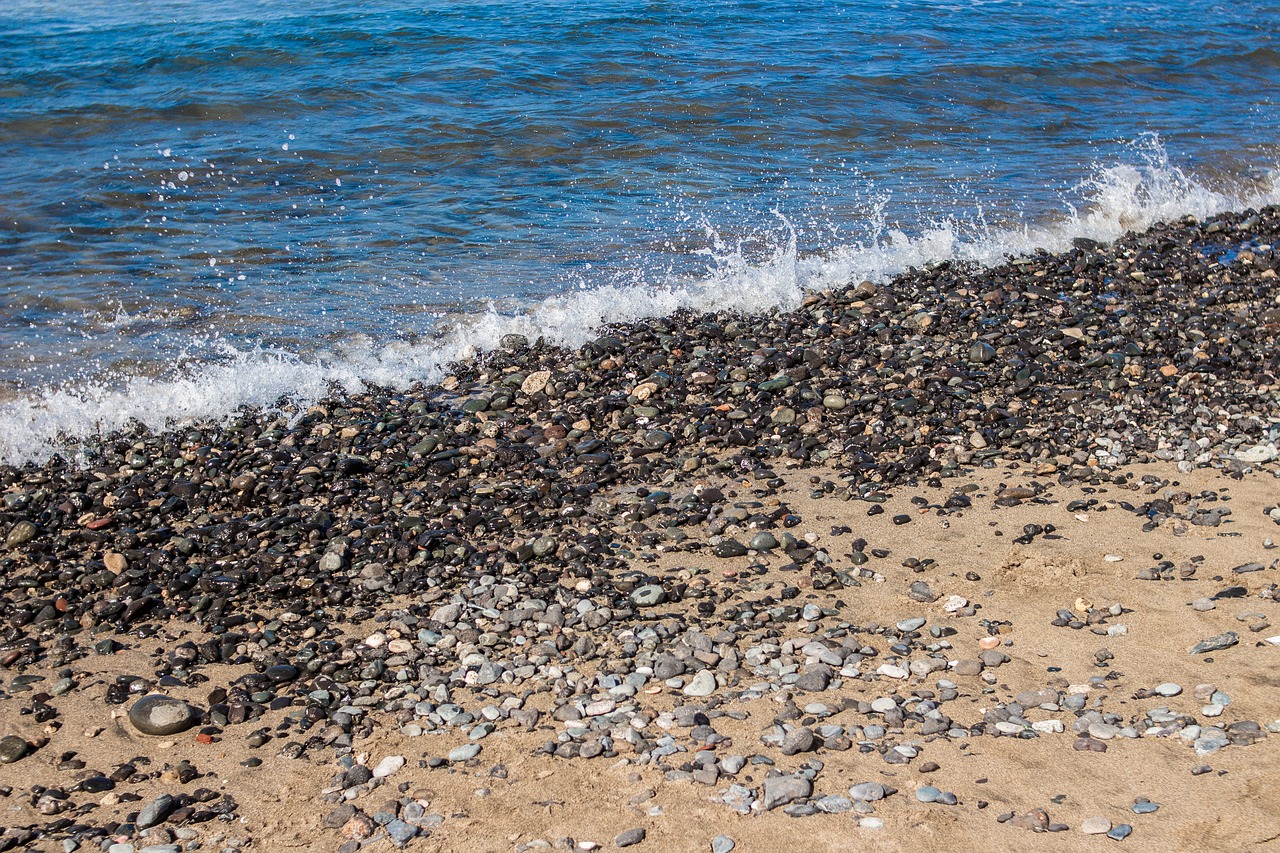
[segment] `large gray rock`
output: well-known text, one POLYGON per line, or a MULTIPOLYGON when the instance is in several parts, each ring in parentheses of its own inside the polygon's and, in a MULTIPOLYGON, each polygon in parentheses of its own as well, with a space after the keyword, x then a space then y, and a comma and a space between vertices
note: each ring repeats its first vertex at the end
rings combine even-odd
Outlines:
POLYGON ((198 723, 200 716, 198 711, 184 701, 161 694, 151 694, 141 698, 129 709, 128 716, 133 726, 142 733, 155 736, 167 736, 185 731, 198 723))

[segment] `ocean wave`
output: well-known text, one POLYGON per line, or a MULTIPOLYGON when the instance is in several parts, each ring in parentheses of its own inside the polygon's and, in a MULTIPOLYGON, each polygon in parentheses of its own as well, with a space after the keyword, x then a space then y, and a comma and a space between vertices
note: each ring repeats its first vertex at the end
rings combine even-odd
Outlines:
POLYGON ((762 237, 770 247, 763 257, 709 231, 705 250, 706 275, 674 281, 637 274, 638 284, 591 286, 502 310, 492 304, 479 314, 448 320, 438 332, 421 340, 384 342, 359 337, 305 358, 280 350, 236 348, 224 343, 217 359, 187 363, 162 375, 67 385, 0 403, 0 460, 12 464, 43 461, 56 454, 74 456, 81 441, 142 425, 152 431, 227 416, 244 407, 274 407, 286 401, 302 406, 340 389, 351 393, 372 385, 398 387, 441 380, 451 363, 468 360, 497 347, 503 336, 515 333, 571 348, 588 341, 602 325, 668 315, 682 309, 749 313, 798 307, 806 292, 863 280, 883 282, 906 269, 952 258, 987 265, 1040 249, 1060 252, 1078 236, 1109 243, 1129 231, 1188 216, 1204 219, 1218 213, 1280 203, 1280 170, 1274 167, 1231 183, 1202 180, 1171 163, 1159 139, 1150 135, 1135 142, 1126 161, 1098 166, 1064 199, 1061 210, 1047 211, 1015 228, 987 226, 980 215, 972 221, 942 220, 911 234, 884 219, 883 204, 865 232, 871 236, 803 257, 797 250, 797 230, 780 210, 776 229, 762 237))

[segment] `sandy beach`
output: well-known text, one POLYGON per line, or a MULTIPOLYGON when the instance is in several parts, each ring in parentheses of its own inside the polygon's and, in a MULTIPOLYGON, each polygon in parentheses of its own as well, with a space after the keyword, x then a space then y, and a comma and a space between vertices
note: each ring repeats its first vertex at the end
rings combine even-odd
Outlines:
POLYGON ((1267 786, 1280 742, 1278 587, 1276 274, 1280 216, 1271 209, 1160 227, 1106 247, 1081 240, 1070 254, 1025 257, 993 270, 944 263, 880 287, 860 282, 812 297, 797 312, 751 317, 687 314, 610 330, 576 353, 516 339, 433 388, 338 397, 317 405, 84 445, 85 460, 1 470, 0 850, 176 853, 181 850, 501 851, 619 849, 669 851, 1004 850, 1280 850, 1280 810, 1267 786))

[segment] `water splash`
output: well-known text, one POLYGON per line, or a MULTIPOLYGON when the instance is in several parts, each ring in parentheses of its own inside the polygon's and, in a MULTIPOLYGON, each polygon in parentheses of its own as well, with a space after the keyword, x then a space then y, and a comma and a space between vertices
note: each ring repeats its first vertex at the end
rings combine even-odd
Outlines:
POLYGON ((908 268, 950 258, 990 265, 1038 249, 1062 251, 1078 236, 1109 243, 1127 232, 1188 215, 1202 219, 1224 211, 1280 203, 1280 168, 1230 186, 1210 187, 1171 163, 1158 137, 1147 136, 1132 144, 1132 160, 1098 168, 1063 200, 1063 207, 1019 228, 991 229, 980 214, 972 223, 945 219, 912 235, 884 220, 884 203, 877 206, 868 225, 869 238, 840 245, 820 254, 798 257, 796 228, 780 213, 776 230, 751 236, 773 247, 762 258, 711 230, 704 250, 707 271, 702 276, 602 285, 552 296, 513 312, 492 307, 477 316, 456 320, 427 340, 381 343, 361 338, 305 359, 278 350, 238 349, 224 343, 219 360, 191 363, 162 377, 128 377, 115 384, 83 383, 0 404, 0 459, 9 463, 40 462, 55 454, 73 452, 77 441, 137 426, 157 430, 193 421, 222 418, 244 407, 273 407, 285 400, 304 405, 339 389, 353 394, 369 386, 406 387, 414 383, 438 381, 451 364, 496 348, 504 335, 516 333, 572 348, 588 341, 603 324, 668 315, 680 309, 750 313, 798 307, 806 291, 862 280, 885 281, 908 268))

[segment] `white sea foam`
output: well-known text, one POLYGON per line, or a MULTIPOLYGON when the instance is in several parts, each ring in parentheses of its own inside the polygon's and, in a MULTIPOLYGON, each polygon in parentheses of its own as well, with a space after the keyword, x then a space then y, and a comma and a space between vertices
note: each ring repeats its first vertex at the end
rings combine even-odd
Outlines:
POLYGON ((336 386, 353 393, 368 385, 402 386, 440 379, 449 364, 495 348, 504 334, 517 333, 574 348, 589 340, 602 324, 666 315, 683 308, 749 313, 798 306, 806 291, 862 280, 882 281, 910 267, 948 258, 990 264, 1040 248, 1052 251, 1067 249, 1075 236, 1110 242, 1126 232, 1188 215, 1203 218, 1225 211, 1280 203, 1280 179, 1274 174, 1232 187, 1210 187, 1170 164, 1157 139, 1140 142, 1134 162, 1101 168, 1077 189, 1077 201, 1018 229, 993 230, 978 223, 943 221, 912 236, 881 223, 874 223, 875 238, 834 247, 819 256, 798 257, 794 229, 782 218, 775 250, 765 261, 748 262, 739 249, 714 244, 707 252, 709 272, 696 280, 601 286, 555 295, 516 313, 489 312, 452 323, 438 335, 417 343, 359 341, 303 359, 281 352, 226 350, 222 359, 185 368, 176 376, 131 378, 115 385, 79 385, 0 404, 0 460, 12 463, 39 462, 56 453, 74 453, 75 440, 141 425, 154 429, 225 416, 245 406, 271 406, 286 398, 301 404, 321 398, 336 386))

